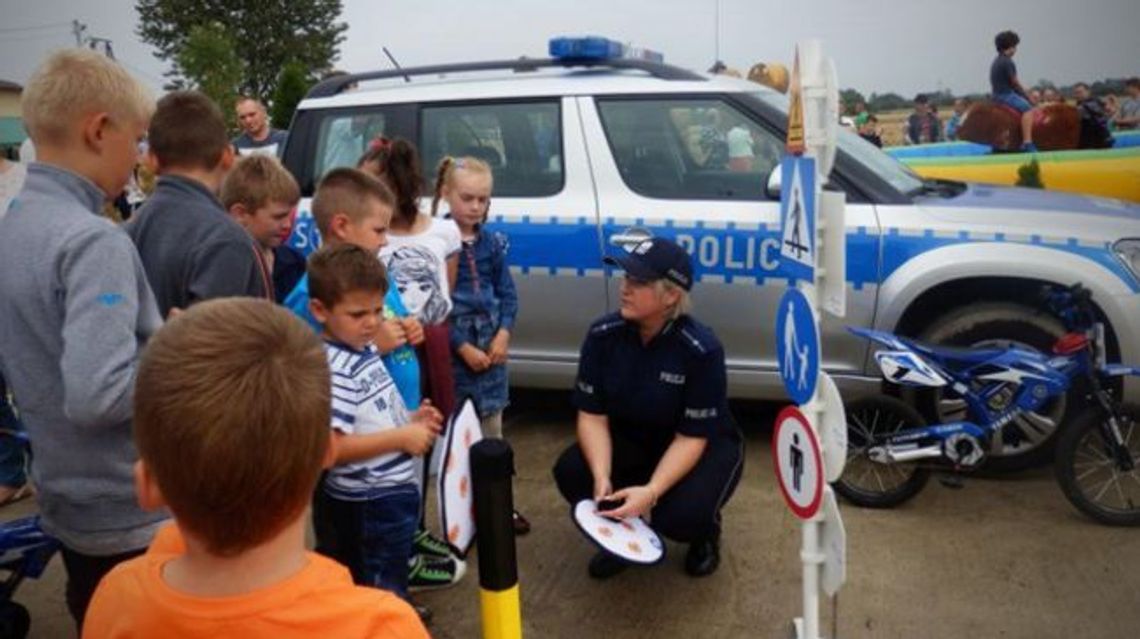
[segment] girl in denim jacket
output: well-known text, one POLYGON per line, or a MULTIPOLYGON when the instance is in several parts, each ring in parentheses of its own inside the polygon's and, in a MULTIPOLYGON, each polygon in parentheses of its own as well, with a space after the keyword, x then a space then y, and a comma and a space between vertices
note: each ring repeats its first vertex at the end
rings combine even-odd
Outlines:
MULTIPOLYGON (((508 378, 506 365, 510 338, 518 311, 518 297, 507 263, 508 241, 504 233, 487 231, 484 227, 489 208, 493 182, 492 171, 487 163, 472 157, 445 158, 441 162, 438 170, 432 210, 434 214, 442 199, 449 209, 448 216, 458 225, 462 240, 456 282, 451 294, 453 305, 450 316, 454 374, 457 401, 469 396, 474 400, 480 415, 483 432, 487 437, 502 438, 502 412, 508 404, 508 378)), ((521 534, 529 530, 529 524, 515 512, 515 528, 521 534)))

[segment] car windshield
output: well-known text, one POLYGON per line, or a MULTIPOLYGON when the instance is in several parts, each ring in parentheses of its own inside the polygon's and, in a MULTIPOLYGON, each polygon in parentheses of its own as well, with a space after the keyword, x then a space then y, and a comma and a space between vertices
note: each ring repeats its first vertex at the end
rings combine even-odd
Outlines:
MULTIPOLYGON (((858 163, 871 170, 902 193, 913 195, 922 191, 924 186, 923 179, 906 166, 860 136, 840 126, 838 134, 838 150, 849 156, 858 163)), ((785 95, 769 91, 758 91, 754 95, 783 113, 787 113, 789 101, 785 95)))

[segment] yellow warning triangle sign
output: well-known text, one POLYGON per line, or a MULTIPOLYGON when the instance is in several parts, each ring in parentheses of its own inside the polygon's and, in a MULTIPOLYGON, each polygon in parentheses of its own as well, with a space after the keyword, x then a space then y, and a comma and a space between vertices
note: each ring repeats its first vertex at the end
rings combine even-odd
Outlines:
POLYGON ((800 75, 800 62, 797 48, 795 55, 790 90, 790 104, 788 116, 788 123, 786 145, 786 150, 789 154, 802 155, 806 149, 804 135, 804 119, 802 89, 800 75))

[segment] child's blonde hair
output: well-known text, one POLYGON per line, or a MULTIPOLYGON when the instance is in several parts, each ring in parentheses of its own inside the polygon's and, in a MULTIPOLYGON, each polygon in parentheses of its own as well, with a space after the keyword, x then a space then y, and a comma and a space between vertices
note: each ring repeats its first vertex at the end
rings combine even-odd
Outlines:
POLYGON ((328 238, 333 217, 337 214, 344 214, 355 223, 359 222, 369 213, 368 198, 375 199, 385 206, 394 207, 396 200, 390 189, 378 179, 358 169, 343 167, 328 172, 318 185, 312 203, 312 213, 323 240, 328 238))
POLYGON ((65 49, 54 53, 37 69, 24 88, 21 98, 23 121, 35 145, 64 143, 70 130, 80 118, 91 114, 105 112, 114 118, 133 123, 145 123, 153 114, 155 106, 154 100, 145 87, 134 78, 119 64, 103 55, 84 49, 65 49))
POLYGON ((489 164, 483 160, 469 156, 457 157, 445 156, 438 165, 431 209, 431 214, 435 217, 444 187, 451 185, 456 170, 462 170, 485 175, 493 181, 493 173, 489 164))
POLYGON ((220 193, 220 199, 227 210, 236 204, 242 204, 250 214, 272 202, 295 205, 300 199, 300 191, 296 181, 288 170, 273 156, 255 154, 243 157, 235 164, 224 180, 220 193))
POLYGON ((329 447, 330 377, 325 351, 313 330, 288 311, 267 301, 248 298, 227 298, 198 303, 171 320, 150 340, 139 367, 134 400, 133 434, 140 456, 181 527, 201 540, 210 554, 233 557, 268 540, 301 515, 310 500, 329 447))

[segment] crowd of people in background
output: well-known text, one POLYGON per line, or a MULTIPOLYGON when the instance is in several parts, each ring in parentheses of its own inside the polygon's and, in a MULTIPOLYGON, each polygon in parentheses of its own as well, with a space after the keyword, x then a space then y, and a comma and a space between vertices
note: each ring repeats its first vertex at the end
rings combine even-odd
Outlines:
MULTIPOLYGON (((987 99, 1017 114, 1019 122, 1022 151, 1037 151, 1032 137, 1036 115, 1041 107, 1068 103, 1066 97, 1055 87, 1028 88, 1021 82, 1013 59, 1021 42, 1018 33, 1006 30, 997 34, 994 39, 996 54, 989 71, 991 92, 987 99)), ((1131 77, 1124 82, 1126 96, 1122 99, 1111 93, 1093 98, 1088 84, 1080 82, 1071 87, 1071 96, 1080 121, 1080 148, 1104 148, 1113 145, 1112 132, 1140 129, 1140 77, 1131 77)), ((937 106, 927 94, 918 94, 913 101, 913 111, 903 124, 903 144, 914 145, 958 140, 960 127, 971 106, 970 98, 953 99, 953 112, 944 123, 938 115, 937 106)), ((847 123, 865 139, 877 146, 883 146, 882 130, 861 100, 842 108, 847 123)))
MULTIPOLYGON (((1122 96, 1112 93, 1094 97, 1089 83, 1079 82, 1065 91, 1052 87, 1035 88, 1028 91, 1030 103, 1035 106, 1051 104, 1068 104, 1077 107, 1083 121, 1092 120, 1098 124, 1093 129, 1107 134, 1140 129, 1140 77, 1125 80, 1125 92, 1122 96)), ((938 107, 928 94, 917 94, 913 102, 913 110, 906 118, 903 125, 902 143, 909 145, 958 140, 958 131, 963 115, 977 99, 970 97, 956 97, 950 104, 950 113, 944 120, 938 116, 938 107)), ((863 100, 843 106, 844 122, 866 140, 880 147, 884 146, 884 130, 877 115, 871 112, 863 100)), ((1098 148, 1101 144, 1082 142, 1081 148, 1098 148)))

